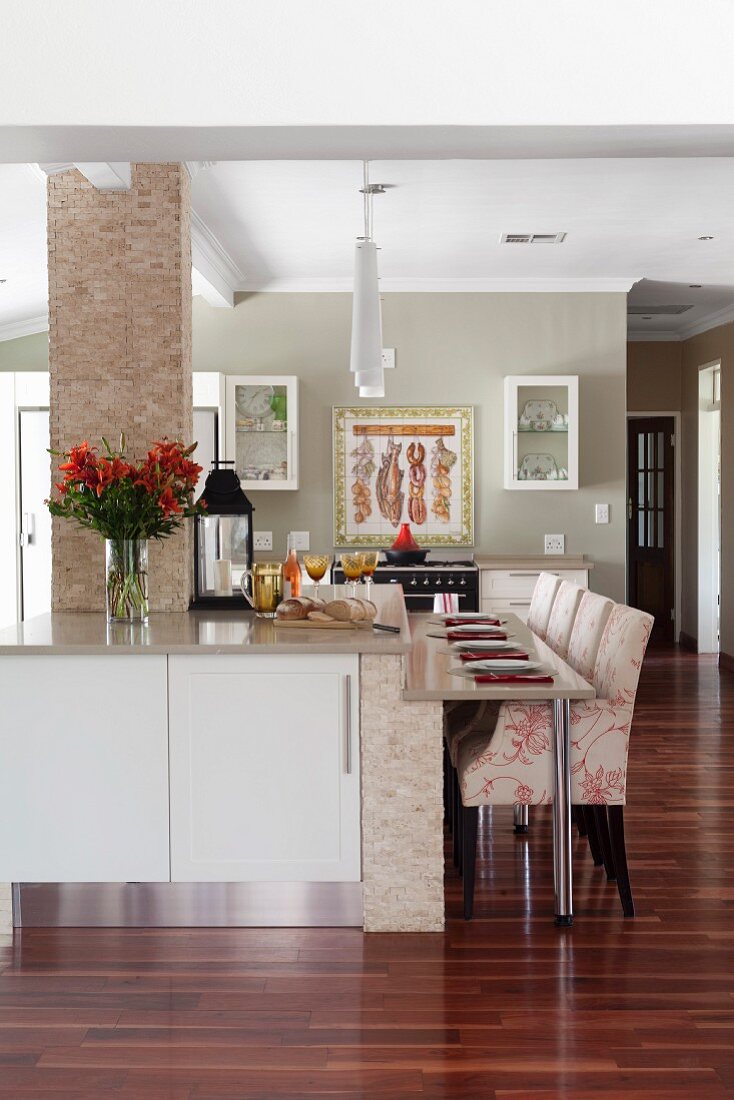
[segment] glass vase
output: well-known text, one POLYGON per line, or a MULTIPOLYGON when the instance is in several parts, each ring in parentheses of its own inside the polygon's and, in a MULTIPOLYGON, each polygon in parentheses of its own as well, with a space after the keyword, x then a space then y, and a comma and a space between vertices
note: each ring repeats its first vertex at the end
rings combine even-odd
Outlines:
POLYGON ((148 541, 144 539, 106 539, 105 544, 106 582, 106 601, 107 621, 112 622, 146 622, 148 618, 148 541))

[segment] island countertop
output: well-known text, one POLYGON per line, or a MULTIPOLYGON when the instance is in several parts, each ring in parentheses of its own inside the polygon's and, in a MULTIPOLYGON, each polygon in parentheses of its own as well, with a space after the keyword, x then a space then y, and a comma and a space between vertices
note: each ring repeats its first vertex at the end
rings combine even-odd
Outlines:
MULTIPOLYGON (((151 614, 147 624, 108 623, 103 613, 58 612, 39 616, 0 631, 0 656, 37 655, 182 654, 304 653, 373 654, 391 655, 408 653, 412 639, 401 585, 372 586, 372 599, 378 608, 377 622, 400 628, 399 634, 364 628, 351 630, 281 627, 250 612, 195 611, 151 614)), ((342 598, 347 592, 344 587, 321 586, 324 599, 342 598)))

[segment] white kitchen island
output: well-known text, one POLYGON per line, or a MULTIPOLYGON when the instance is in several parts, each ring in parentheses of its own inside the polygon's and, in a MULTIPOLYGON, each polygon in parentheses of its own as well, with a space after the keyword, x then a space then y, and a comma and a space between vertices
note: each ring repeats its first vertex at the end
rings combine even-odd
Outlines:
MULTIPOLYGON (((380 621, 400 628, 399 635, 364 629, 334 631, 280 627, 245 613, 154 614, 146 626, 107 625, 103 615, 63 613, 44 616, 0 632, 0 883, 13 884, 14 924, 33 923, 229 924, 361 924, 367 930, 441 930, 444 921, 441 784, 442 703, 402 700, 404 658, 412 642, 400 588, 375 588, 380 621)), ((0 932, 11 924, 10 885, 0 886, 0 932)))

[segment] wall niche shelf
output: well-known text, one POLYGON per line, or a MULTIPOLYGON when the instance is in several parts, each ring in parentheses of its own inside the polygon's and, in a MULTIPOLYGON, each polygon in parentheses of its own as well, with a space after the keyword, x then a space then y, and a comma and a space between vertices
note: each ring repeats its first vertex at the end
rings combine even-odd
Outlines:
POLYGON ((504 381, 505 423, 504 487, 509 490, 553 491, 578 489, 578 375, 532 375, 528 376, 507 376, 504 381))

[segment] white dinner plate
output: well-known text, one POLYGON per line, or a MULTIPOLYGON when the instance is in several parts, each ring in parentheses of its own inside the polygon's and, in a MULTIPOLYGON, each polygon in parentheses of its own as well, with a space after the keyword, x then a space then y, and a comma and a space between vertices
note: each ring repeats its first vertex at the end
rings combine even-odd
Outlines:
POLYGON ((441 625, 444 629, 451 632, 468 633, 479 633, 486 634, 489 638, 492 634, 505 633, 504 626, 490 626, 479 623, 470 623, 447 626, 444 623, 436 625, 441 625))
POLYGON ((516 642, 509 640, 515 636, 508 634, 508 640, 496 639, 479 639, 475 641, 455 641, 450 643, 450 647, 459 651, 500 650, 509 648, 512 649, 516 648, 516 642))
POLYGON ((542 668, 542 662, 534 660, 502 659, 498 658, 489 660, 466 662, 462 667, 468 668, 476 672, 515 672, 519 674, 532 671, 536 671, 542 668))
POLYGON ((500 624, 505 624, 507 620, 487 612, 457 612, 455 613, 442 613, 436 615, 429 621, 443 624, 446 620, 464 620, 469 624, 475 620, 489 619, 496 620, 500 624))

